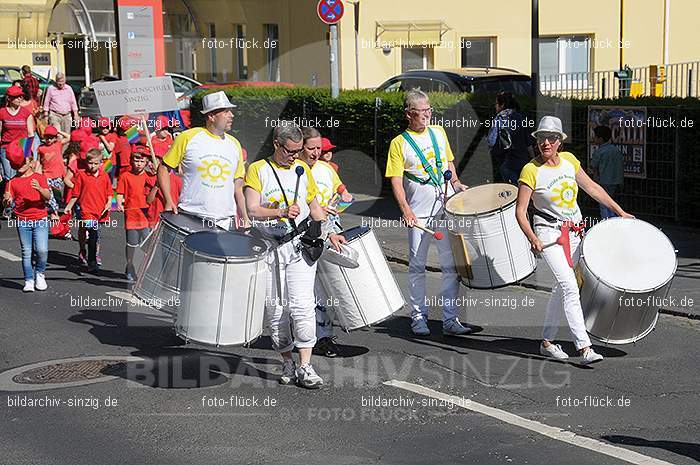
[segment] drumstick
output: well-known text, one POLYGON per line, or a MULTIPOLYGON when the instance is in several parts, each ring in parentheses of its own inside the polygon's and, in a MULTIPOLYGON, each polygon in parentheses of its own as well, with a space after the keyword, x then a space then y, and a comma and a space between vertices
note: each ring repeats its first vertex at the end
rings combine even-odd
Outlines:
POLYGON ((413 227, 432 235, 436 240, 442 240, 444 236, 443 233, 434 231, 433 230, 421 225, 417 223, 416 222, 413 226, 413 227))
POLYGON ((445 200, 447 200, 448 194, 448 188, 449 182, 452 177, 452 173, 449 169, 445 171, 443 175, 445 183, 445 200))
POLYGON ((330 207, 335 209, 337 202, 339 202, 340 198, 341 198, 341 194, 347 190, 345 185, 341 183, 338 187, 337 192, 333 194, 333 196, 328 204, 330 207))
POLYGON ((301 176, 304 174, 304 168, 301 166, 297 166, 295 170, 297 177, 294 196, 293 204, 296 204, 298 196, 299 187, 300 181, 301 176))

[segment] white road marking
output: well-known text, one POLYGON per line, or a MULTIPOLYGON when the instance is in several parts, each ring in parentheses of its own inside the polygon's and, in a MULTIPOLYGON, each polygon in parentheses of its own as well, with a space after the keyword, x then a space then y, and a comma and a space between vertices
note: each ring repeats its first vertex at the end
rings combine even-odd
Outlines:
POLYGON ((136 297, 132 293, 124 291, 108 291, 104 294, 132 303, 134 305, 138 305, 141 301, 136 297))
POLYGON ((20 262, 22 261, 21 257, 18 257, 13 254, 10 253, 0 249, 0 257, 14 262, 20 262))
POLYGON ((671 463, 640 454, 636 452, 583 436, 578 435, 572 432, 521 417, 511 413, 466 399, 439 392, 426 387, 398 380, 391 380, 383 383, 387 385, 392 386, 425 396, 451 403, 459 407, 489 416, 496 419, 578 447, 584 448, 616 458, 631 463, 645 465, 671 465, 671 463))

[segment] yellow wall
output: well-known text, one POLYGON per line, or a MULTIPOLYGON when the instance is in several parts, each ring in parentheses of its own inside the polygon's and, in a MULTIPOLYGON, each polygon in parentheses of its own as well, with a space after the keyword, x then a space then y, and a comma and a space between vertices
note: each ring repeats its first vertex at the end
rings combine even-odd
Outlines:
MULTIPOLYGON (((316 17, 314 0, 244 0, 237 2, 222 0, 190 0, 190 4, 194 12, 202 34, 208 38, 207 23, 215 23, 216 39, 224 42, 224 47, 216 50, 218 81, 224 80, 223 69, 227 70, 227 81, 236 80, 237 70, 236 49, 230 45, 229 39, 235 36, 234 24, 245 24, 247 28, 247 38, 259 40, 259 48, 248 49, 248 69, 249 79, 268 80, 267 51, 264 47, 264 24, 277 24, 279 28, 279 54, 281 74, 280 80, 309 85, 311 74, 316 72, 318 85, 328 85, 330 78, 329 66, 319 57, 328 56, 328 47, 324 29, 316 17)), ((211 76, 211 50, 199 40, 196 44, 197 77, 201 80, 209 80, 211 76)), ((165 0, 164 8, 170 11, 185 12, 174 0, 165 0)), ((175 54, 172 48, 167 51, 166 68, 175 63, 175 54)))
MULTIPOLYGON (((50 13, 54 2, 50 0, 34 0, 8 1, 0 0, 0 7, 4 7, 0 13, 0 63, 7 66, 21 66, 25 64, 32 65, 32 53, 37 52, 51 53, 51 75, 55 75, 59 65, 57 61, 58 55, 56 49, 47 45, 47 30, 50 18, 50 13), (12 12, 13 8, 19 10, 12 12)), ((63 70, 63 59, 60 64, 63 70)))

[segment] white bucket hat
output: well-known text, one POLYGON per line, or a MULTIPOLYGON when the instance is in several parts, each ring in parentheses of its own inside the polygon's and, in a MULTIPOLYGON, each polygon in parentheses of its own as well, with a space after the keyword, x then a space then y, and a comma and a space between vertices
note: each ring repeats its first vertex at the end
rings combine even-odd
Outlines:
POLYGON ((232 104, 229 100, 224 91, 219 91, 209 94, 205 95, 202 99, 203 108, 201 111, 202 114, 206 114, 212 111, 222 109, 229 109, 236 108, 236 105, 232 104))
POLYGON ((560 135, 562 141, 567 139, 567 135, 563 132, 562 128, 562 124, 561 120, 557 117, 551 116, 544 116, 540 121, 537 130, 536 130, 530 134, 536 138, 539 133, 556 133, 560 135))

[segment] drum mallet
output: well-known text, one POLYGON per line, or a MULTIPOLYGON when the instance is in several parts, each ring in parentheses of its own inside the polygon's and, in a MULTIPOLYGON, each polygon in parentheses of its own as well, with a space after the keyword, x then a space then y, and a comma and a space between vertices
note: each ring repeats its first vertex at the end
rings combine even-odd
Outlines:
POLYGON ((334 193, 328 205, 332 208, 335 209, 337 205, 341 198, 342 193, 343 193, 347 190, 345 185, 344 184, 340 184, 337 189, 336 193, 334 193))
POLYGON ((449 181, 451 180, 452 176, 452 171, 448 169, 443 174, 444 179, 445 183, 445 201, 447 200, 448 196, 448 189, 449 181))
POLYGON ((442 240, 444 237, 443 233, 428 228, 417 223, 416 222, 413 226, 413 227, 423 231, 431 235, 437 240, 442 240))
POLYGON ((303 167, 301 166, 297 166, 295 170, 297 177, 294 196, 293 204, 296 204, 298 196, 300 181, 301 176, 303 175, 305 171, 303 167))

